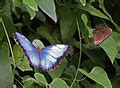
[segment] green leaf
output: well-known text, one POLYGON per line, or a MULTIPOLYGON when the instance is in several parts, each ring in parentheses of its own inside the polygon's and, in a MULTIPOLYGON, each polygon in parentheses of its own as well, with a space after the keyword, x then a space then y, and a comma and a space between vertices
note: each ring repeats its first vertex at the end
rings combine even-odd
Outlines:
POLYGON ((62 58, 64 59, 62 63, 60 64, 58 68, 57 67, 54 71, 48 72, 50 76, 54 79, 55 78, 60 77, 63 71, 66 67, 68 62, 67 62, 66 58, 62 58))
POLYGON ((16 84, 15 86, 14 84, 12 88, 17 88, 16 84))
POLYGON ((116 45, 116 43, 114 39, 110 36, 110 37, 105 40, 105 41, 100 44, 100 45, 106 53, 110 59, 110 60, 112 63, 113 64, 115 58, 118 52, 116 45))
POLYGON ((86 80, 81 81, 82 85, 84 85, 85 88, 105 88, 103 86, 97 83, 91 83, 91 81, 90 81, 86 79, 86 80))
POLYGON ((65 75, 66 73, 67 77, 68 75, 70 80, 71 77, 73 81, 76 71, 76 69, 74 65, 70 65, 64 72, 65 75))
POLYGON ((13 79, 12 70, 10 62, 10 56, 9 58, 7 54, 6 56, 6 52, 4 52, 4 51, 0 49, 0 88, 12 88, 13 81, 12 83, 13 79))
POLYGON ((7 0, 0 0, 0 16, 4 15, 3 14, 7 16, 11 19, 12 19, 11 16, 10 4, 9 4, 7 0))
POLYGON ((23 88, 44 88, 44 87, 39 85, 39 84, 35 79, 31 78, 28 78, 24 80, 24 84, 23 88))
POLYGON ((79 0, 82 4, 84 7, 86 4, 86 0, 79 0))
POLYGON ((85 25, 85 26, 89 33, 89 37, 92 37, 93 35, 93 29, 88 26, 88 19, 86 14, 82 14, 81 17, 85 25))
POLYGON ((99 7, 103 10, 106 15, 107 13, 107 16, 111 19, 112 19, 110 15, 107 11, 104 5, 104 0, 98 0, 99 4, 99 7))
POLYGON ((41 49, 45 47, 44 45, 40 40, 37 39, 33 40, 32 44, 36 47, 36 48, 41 49))
POLYGON ((36 0, 23 0, 24 3, 30 7, 28 8, 31 8, 33 10, 38 11, 37 4, 35 1, 36 0))
POLYGON ((100 67, 96 66, 97 67, 94 67, 90 73, 89 73, 82 69, 79 69, 80 72, 88 77, 98 83, 102 85, 103 86, 105 87, 103 88, 112 88, 111 82, 110 81, 105 71, 100 67))
POLYGON ((111 16, 107 11, 104 4, 104 0, 98 0, 99 4, 99 6, 110 19, 110 20, 114 25, 117 29, 119 32, 120 30, 118 27, 118 26, 113 20, 111 16))
POLYGON ((35 75, 34 75, 37 82, 41 84, 42 83, 46 85, 48 84, 46 79, 45 78, 43 74, 39 73, 35 73, 35 75))
POLYGON ((87 25, 88 21, 88 19, 86 15, 87 14, 82 14, 81 17, 85 25, 87 25))
POLYGON ((27 10, 31 17, 32 20, 34 18, 36 14, 35 10, 31 9, 29 6, 25 5, 27 10))
POLYGON ((38 11, 37 3, 33 0, 23 0, 24 4, 25 4, 26 8, 29 13, 31 17, 32 20, 36 14, 35 10, 36 11, 38 11))
POLYGON ((36 18, 37 18, 43 22, 47 21, 46 20, 45 16, 41 11, 37 11, 36 14, 36 18))
POLYGON ((24 54, 21 49, 18 45, 14 45, 13 50, 14 57, 15 59, 16 65, 20 70, 25 71, 31 71, 32 69, 29 64, 30 63, 27 58, 24 54))
POLYGON ((68 42, 70 39, 71 41, 71 39, 73 36, 77 28, 76 24, 75 20, 76 21, 75 17, 73 13, 69 7, 65 6, 61 6, 59 11, 60 15, 60 28, 62 40, 65 42, 68 42), (64 10, 64 14, 63 12, 64 10))
MULTIPOLYGON (((77 19, 78 23, 77 25, 80 30, 80 31, 82 34, 81 34, 84 41, 87 44, 91 42, 89 41, 89 33, 87 27, 86 27, 87 25, 86 25, 87 18, 86 21, 84 21, 83 17, 82 17, 82 14, 81 14, 81 17, 77 19), (85 22, 85 23, 84 23, 85 22)), ((85 16, 85 15, 84 15, 85 16)), ((87 24, 88 24, 88 23, 87 24)))
POLYGON ((40 8, 41 8, 42 11, 45 12, 48 16, 54 20, 54 22, 57 22, 56 10, 55 7, 54 0, 35 0, 40 8))
POLYGON ((115 77, 112 79, 112 82, 113 88, 119 88, 120 86, 120 82, 119 84, 120 80, 120 75, 115 77))
POLYGON ((43 37, 47 39, 51 44, 59 43, 59 41, 56 35, 55 37, 53 34, 53 30, 52 32, 51 29, 50 30, 48 25, 41 25, 43 26, 39 27, 36 29, 39 34, 43 37))
POLYGON ((0 3, 0 13, 4 8, 6 0, 5 2, 5 0, 1 0, 0 3))
POLYGON ((2 51, 3 49, 5 53, 6 51, 6 55, 9 56, 10 54, 10 52, 9 47, 7 42, 3 42, 2 45, 2 51))
POLYGON ((4 30, 2 25, 0 21, 0 39, 1 41, 4 35, 4 30))
POLYGON ((13 32, 17 31, 15 27, 13 22, 5 15, 3 15, 2 18, 3 24, 1 25, 5 24, 4 25, 7 31, 9 36, 12 37, 13 32))
POLYGON ((73 88, 82 88, 82 86, 80 86, 78 82, 74 82, 74 83, 72 87, 73 88))
POLYGON ((118 51, 120 51, 120 33, 114 32, 112 34, 112 38, 115 40, 118 51))
MULTIPOLYGON (((84 46, 83 51, 95 64, 103 67, 104 65, 105 56, 102 50, 98 49, 94 48, 96 49, 88 49, 85 47, 84 46), (101 60, 101 58, 102 58, 102 59, 101 60)), ((88 65, 89 65, 89 64, 88 63, 88 65)))
POLYGON ((69 88, 65 81, 59 78, 55 78, 50 84, 49 87, 52 88, 69 88))
POLYGON ((14 0, 12 3, 12 10, 17 17, 18 18, 20 18, 20 14, 18 10, 17 12, 17 8, 23 8, 23 0, 14 0))
POLYGON ((89 4, 86 4, 86 6, 82 6, 80 3, 80 9, 84 10, 95 16, 100 17, 105 19, 110 20, 108 17, 98 10, 89 4))

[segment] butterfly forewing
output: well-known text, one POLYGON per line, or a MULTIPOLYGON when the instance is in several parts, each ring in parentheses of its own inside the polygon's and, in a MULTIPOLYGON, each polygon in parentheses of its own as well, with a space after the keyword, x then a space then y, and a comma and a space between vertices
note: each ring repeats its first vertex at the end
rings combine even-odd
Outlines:
POLYGON ((39 67, 40 65, 40 57, 36 48, 26 37, 17 32, 16 32, 14 33, 13 34, 14 39, 18 42, 18 43, 21 47, 23 51, 31 63, 34 67, 39 67))
POLYGON ((100 29, 96 29, 94 32, 93 37, 93 41, 94 45, 97 45, 101 43, 106 39, 112 34, 112 29, 110 28, 98 28, 100 29))
POLYGON ((47 70, 51 71, 58 67, 59 64, 63 58, 64 57, 70 53, 71 51, 72 53, 72 49, 73 50, 71 46, 67 45, 59 44, 54 45, 48 46, 42 49, 41 54, 41 66, 43 70, 47 70))

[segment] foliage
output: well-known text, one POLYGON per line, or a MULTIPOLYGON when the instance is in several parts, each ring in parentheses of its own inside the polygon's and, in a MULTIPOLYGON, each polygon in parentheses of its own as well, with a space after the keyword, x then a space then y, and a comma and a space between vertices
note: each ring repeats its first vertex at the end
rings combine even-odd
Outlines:
POLYGON ((15 88, 19 87, 30 88, 69 88, 67 87, 76 88, 119 88, 120 84, 119 85, 120 75, 120 38, 120 21, 119 16, 120 0, 0 0, 0 81, 0 88, 11 88, 11 87, 15 88), (29 63, 29 62, 19 46, 14 42, 12 33, 16 31, 21 33, 29 39, 37 47, 42 48, 48 45, 60 43, 72 45, 74 47, 74 51, 69 56, 65 58, 57 69, 51 72, 47 71, 43 71, 39 68, 33 68, 29 63), (111 36, 98 46, 93 46, 93 29, 98 27, 108 27, 112 28, 113 32, 111 36))

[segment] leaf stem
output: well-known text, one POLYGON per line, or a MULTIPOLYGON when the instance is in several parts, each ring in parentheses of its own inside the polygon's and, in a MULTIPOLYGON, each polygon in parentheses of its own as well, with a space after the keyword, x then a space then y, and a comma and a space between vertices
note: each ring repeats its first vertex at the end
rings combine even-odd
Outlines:
POLYGON ((82 45, 81 41, 80 30, 80 29, 78 21, 77 17, 76 19, 77 25, 78 29, 77 27, 79 36, 80 42, 80 46, 79 44, 80 48, 79 54, 80 52, 78 64, 75 76, 73 82, 71 84, 70 88, 72 88, 73 85, 76 80, 78 73, 79 68, 81 60, 81 56, 82 48, 81 43, 82 45))

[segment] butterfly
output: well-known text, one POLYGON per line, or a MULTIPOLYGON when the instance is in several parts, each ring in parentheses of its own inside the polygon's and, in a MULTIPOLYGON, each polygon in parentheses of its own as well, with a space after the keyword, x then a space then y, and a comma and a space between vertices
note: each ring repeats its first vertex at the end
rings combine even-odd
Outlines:
POLYGON ((93 41, 94 45, 97 45, 101 43, 106 39, 112 34, 112 29, 110 28, 99 28, 95 30, 93 34, 93 41))
POLYGON ((23 51, 25 55, 26 55, 32 66, 37 67, 41 67, 43 71, 44 70, 45 72, 45 70, 52 71, 56 68, 57 68, 60 63, 63 59, 63 58, 69 54, 73 51, 73 48, 69 45, 63 44, 59 44, 51 45, 41 49, 37 49, 26 37, 21 34, 17 32, 14 32, 13 35, 13 37, 18 44, 19 44, 23 51))

